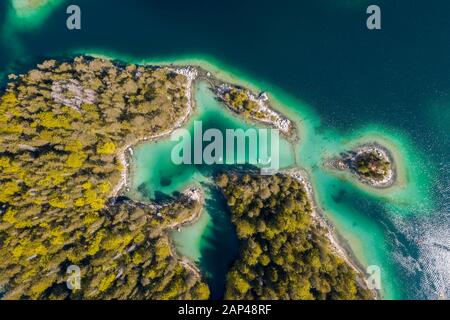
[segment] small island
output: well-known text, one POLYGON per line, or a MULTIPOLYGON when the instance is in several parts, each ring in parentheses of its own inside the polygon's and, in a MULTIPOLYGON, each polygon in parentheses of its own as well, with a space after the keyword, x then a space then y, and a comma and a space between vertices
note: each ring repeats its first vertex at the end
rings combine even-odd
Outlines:
POLYGON ((347 171, 356 176, 357 176, 360 181, 370 186, 378 188, 386 188, 392 186, 395 182, 395 167, 392 155, 386 148, 376 143, 373 143, 359 146, 353 150, 341 153, 340 157, 332 159, 326 163, 332 168, 341 171, 347 171))

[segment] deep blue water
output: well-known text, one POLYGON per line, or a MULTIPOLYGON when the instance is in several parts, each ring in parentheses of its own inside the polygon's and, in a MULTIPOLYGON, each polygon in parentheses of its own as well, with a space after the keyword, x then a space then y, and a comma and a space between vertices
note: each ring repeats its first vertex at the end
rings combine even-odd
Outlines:
MULTIPOLYGON (((309 1, 285 1, 276 4, 272 1, 231 1, 221 2, 200 0, 196 1, 129 1, 125 4, 118 0, 98 1, 77 0, 82 12, 82 31, 68 31, 65 26, 65 7, 58 8, 41 27, 31 32, 17 32, 17 37, 4 43, 0 52, 0 68, 11 67, 21 62, 39 61, 41 57, 87 48, 111 50, 141 58, 202 54, 206 54, 247 73, 254 78, 273 83, 312 106, 319 112, 324 124, 345 130, 356 123, 380 122, 405 129, 422 145, 429 145, 431 132, 428 116, 430 102, 437 99, 447 104, 450 85, 450 40, 450 3, 444 0, 411 2, 395 0, 377 2, 382 8, 382 31, 369 31, 365 25, 367 1, 333 1, 329 0, 309 1), (10 41, 20 41, 26 50, 20 57, 9 49, 10 41)), ((442 150, 448 150, 449 141, 441 136, 442 150)), ((4 19, 6 3, 0 5, 0 19, 4 19)))

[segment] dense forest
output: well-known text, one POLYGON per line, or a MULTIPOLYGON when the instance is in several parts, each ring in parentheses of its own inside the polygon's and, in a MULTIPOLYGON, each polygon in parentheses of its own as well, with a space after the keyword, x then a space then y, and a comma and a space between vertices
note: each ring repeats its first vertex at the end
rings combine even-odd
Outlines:
POLYGON ((388 174, 389 170, 391 170, 391 163, 384 157, 380 154, 374 150, 370 150, 372 151, 362 152, 356 156, 352 163, 356 170, 357 174, 365 178, 368 178, 376 180, 383 180, 388 174))
POLYGON ((245 92, 244 90, 232 87, 234 88, 229 88, 225 91, 220 94, 220 96, 225 103, 233 110, 241 114, 246 118, 249 118, 252 114, 256 118, 264 116, 258 113, 259 107, 255 100, 250 99, 248 92, 245 92))
POLYGON ((293 177, 283 174, 269 176, 229 173, 220 175, 215 179, 227 199, 241 245, 239 258, 228 272, 225 299, 370 299, 372 296, 370 292, 363 288, 353 269, 342 259, 334 253, 322 227, 312 219, 312 204, 302 182, 293 177))
POLYGON ((202 205, 182 195, 160 206, 138 204, 128 200, 114 201, 124 165, 120 158, 126 147, 146 138, 172 129, 176 123, 182 121, 188 107, 190 84, 187 77, 168 68, 157 68, 132 65, 124 66, 107 60, 79 57, 61 63, 50 59, 22 76, 12 75, 0 103, 0 297, 7 299, 30 298, 47 298, 54 299, 73 298, 96 299, 100 298, 159 299, 204 299, 209 297, 209 289, 194 269, 179 260, 173 252, 165 229, 170 224, 185 219, 202 205), (72 264, 81 268, 81 289, 71 291, 66 286, 66 270, 72 264))

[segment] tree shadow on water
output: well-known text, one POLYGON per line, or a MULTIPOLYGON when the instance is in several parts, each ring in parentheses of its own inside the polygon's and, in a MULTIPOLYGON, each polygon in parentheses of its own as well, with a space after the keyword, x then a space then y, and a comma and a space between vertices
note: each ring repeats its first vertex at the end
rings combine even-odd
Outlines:
POLYGON ((239 244, 234 226, 231 221, 231 216, 224 197, 214 185, 204 185, 210 196, 205 201, 205 210, 207 210, 211 218, 210 226, 207 231, 202 235, 201 248, 201 257, 199 262, 201 270, 205 273, 207 281, 211 291, 211 299, 219 299, 224 296, 226 276, 229 269, 236 259, 238 255, 239 244))

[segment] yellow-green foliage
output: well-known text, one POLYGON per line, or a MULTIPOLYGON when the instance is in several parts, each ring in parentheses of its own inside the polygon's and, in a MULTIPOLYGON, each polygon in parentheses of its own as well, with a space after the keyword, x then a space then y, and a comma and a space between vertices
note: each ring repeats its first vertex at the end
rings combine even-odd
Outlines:
POLYGON ((1 194, 0 195, 0 202, 1 202, 5 203, 10 201, 14 198, 12 196, 21 190, 19 182, 15 181, 5 181, 7 182, 2 182, 0 185, 1 194))
POLYGON ((86 161, 86 156, 85 154, 81 152, 76 152, 78 153, 73 153, 69 154, 69 155, 66 162, 67 166, 74 169, 81 168, 84 163, 85 159, 86 161))
POLYGON ((100 154, 112 154, 115 152, 116 148, 115 144, 112 142, 107 142, 103 144, 102 144, 97 147, 97 153, 100 154))
POLYGON ((59 128, 70 129, 71 127, 69 120, 65 117, 61 115, 56 115, 52 112, 42 112, 37 115, 36 119, 35 126, 40 126, 38 125, 48 128, 59 128))
POLYGON ((102 293, 106 291, 111 285, 114 280, 115 280, 115 275, 113 274, 111 274, 102 279, 99 286, 99 291, 102 293))
POLYGON ((177 261, 171 251, 164 227, 198 207, 181 198, 166 204, 173 216, 164 213, 157 218, 155 208, 150 206, 142 208, 131 201, 110 205, 111 192, 119 181, 122 166, 118 160, 118 151, 144 137, 168 130, 183 116, 187 100, 185 96, 187 78, 164 68, 150 68, 133 65, 122 68, 107 60, 78 57, 71 61, 61 63, 52 60, 43 62, 39 68, 21 76, 7 85, 6 92, 0 97, 0 286, 8 289, 3 296, 8 299, 25 298, 73 299, 125 298, 148 299, 165 297, 176 298, 207 298, 207 291, 203 282, 177 261), (65 267, 76 263, 82 272, 82 290, 69 291, 64 283, 67 278, 65 267), (81 105, 73 105, 73 98, 79 94, 70 90, 57 93, 51 87, 69 81, 81 92, 90 92, 92 99, 80 95, 81 105), (169 271, 168 265, 181 268, 179 272, 169 271), (150 276, 151 282, 140 282, 150 276))
POLYGON ((248 115, 258 116, 258 107, 255 101, 251 100, 247 92, 242 89, 236 88, 232 88, 222 96, 225 101, 229 107, 238 112, 244 114, 244 116, 250 116, 248 115))

